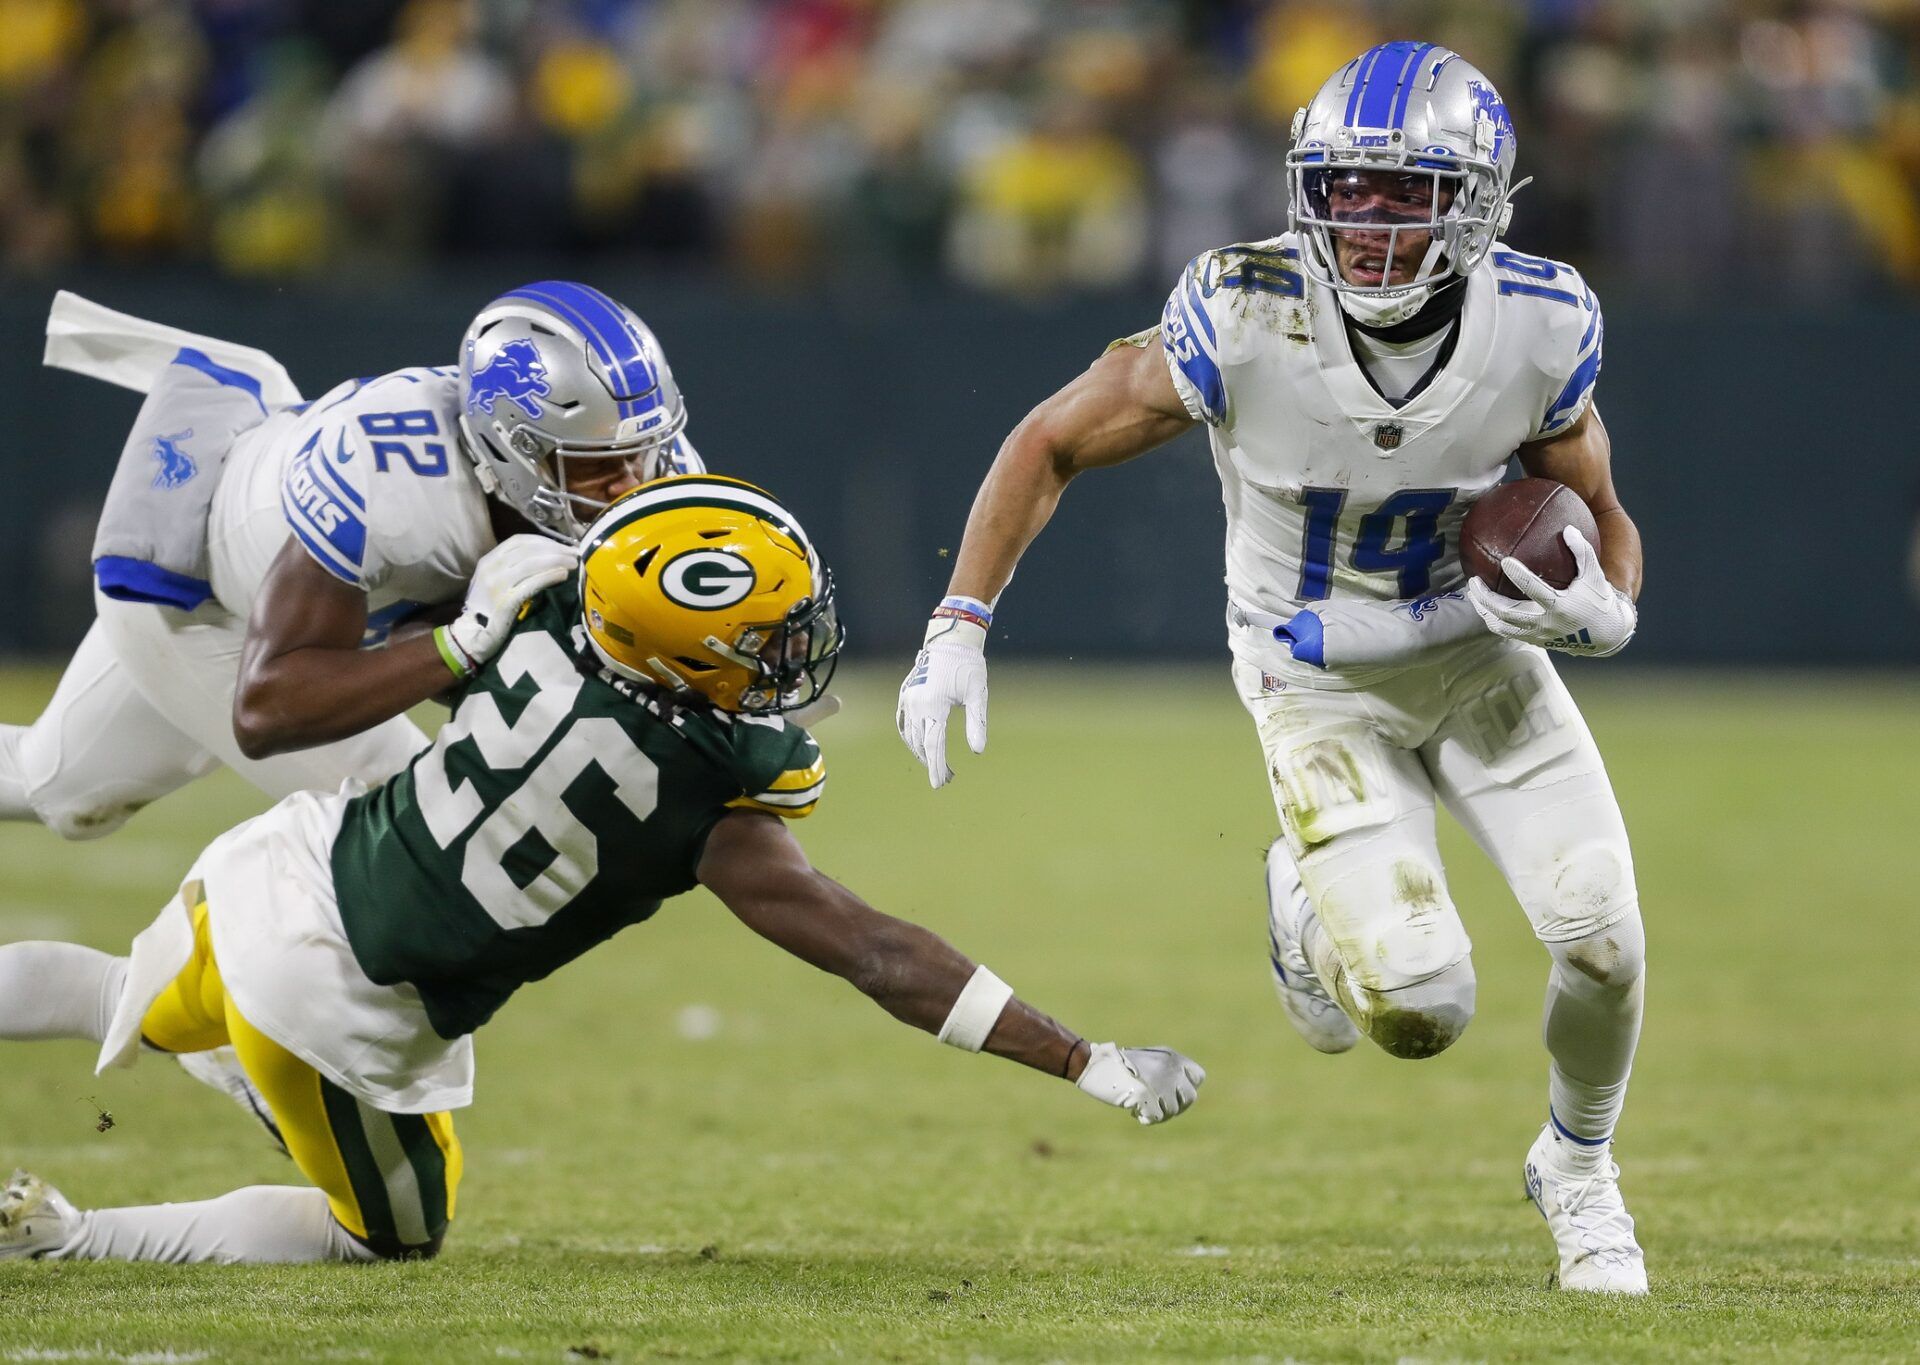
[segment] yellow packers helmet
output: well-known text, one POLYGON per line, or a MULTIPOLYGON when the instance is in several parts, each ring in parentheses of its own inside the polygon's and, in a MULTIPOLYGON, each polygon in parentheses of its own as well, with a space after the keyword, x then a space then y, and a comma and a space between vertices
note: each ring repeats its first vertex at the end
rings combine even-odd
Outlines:
POLYGON ((824 692, 846 634, 837 619, 832 578, 792 515, 761 488, 736 479, 698 473, 653 481, 613 502, 588 529, 580 545, 579 586, 586 636, 601 661, 616 674, 735 712, 767 714, 803 707, 824 692))

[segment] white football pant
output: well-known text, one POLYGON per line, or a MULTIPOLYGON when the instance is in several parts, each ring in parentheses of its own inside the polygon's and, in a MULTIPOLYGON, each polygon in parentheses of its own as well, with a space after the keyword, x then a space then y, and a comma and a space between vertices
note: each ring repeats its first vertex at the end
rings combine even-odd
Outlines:
POLYGON ((1270 677, 1243 657, 1234 667, 1235 685, 1257 725, 1283 833, 1322 928, 1302 945, 1322 981, 1363 1032, 1391 1055, 1412 1058, 1434 1055, 1457 1039, 1473 1015, 1474 981, 1468 936, 1451 898, 1435 838, 1436 795, 1496 864, 1555 960, 1549 991, 1548 1045, 1555 1058, 1555 1101, 1584 1115, 1583 1128, 1611 1127, 1639 1029, 1643 943, 1627 833, 1599 753, 1578 708, 1541 650, 1488 637, 1359 690, 1312 689, 1270 677))
POLYGON ((75 652, 48 706, 31 726, 0 726, 0 819, 37 819, 67 839, 89 839, 112 832, 143 806, 226 764, 275 801, 297 790, 335 790, 349 777, 375 784, 401 770, 429 741, 404 715, 340 742, 257 760, 242 756, 233 735, 231 716, 246 623, 211 601, 193 613, 106 598, 95 592, 97 620, 75 652))

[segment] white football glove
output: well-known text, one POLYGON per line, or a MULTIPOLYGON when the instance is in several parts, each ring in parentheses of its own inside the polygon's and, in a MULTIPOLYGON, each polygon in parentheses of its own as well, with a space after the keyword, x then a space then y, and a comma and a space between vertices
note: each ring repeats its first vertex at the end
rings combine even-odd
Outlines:
POLYGON ((1111 1042, 1092 1045, 1090 1058, 1076 1084, 1078 1088, 1104 1103, 1128 1110, 1144 1125, 1162 1122, 1181 1113, 1193 1104, 1207 1073, 1198 1063, 1169 1048, 1122 1049, 1111 1042))
POLYGON ((1603 657, 1619 652, 1633 636, 1637 625, 1637 609, 1631 599, 1607 580, 1595 550, 1575 527, 1567 527, 1562 534, 1578 565, 1575 579, 1563 590, 1556 590, 1512 556, 1502 560, 1502 569, 1509 581, 1527 595, 1527 600, 1515 602, 1492 590, 1476 578, 1467 586, 1470 600, 1490 631, 1503 637, 1575 655, 1603 657))
POLYGON ((564 580, 578 568, 577 547, 537 534, 526 533, 508 537, 480 559, 475 567, 461 616, 438 632, 448 664, 464 677, 471 677, 503 646, 526 602, 539 592, 564 580))
POLYGON ((967 744, 976 755, 983 752, 987 743, 988 682, 984 653, 987 631, 978 621, 956 616, 936 616, 930 621, 915 665, 901 685, 896 719, 899 733, 914 757, 927 768, 932 788, 939 789, 954 776, 946 758, 946 728, 952 706, 964 706, 967 744))

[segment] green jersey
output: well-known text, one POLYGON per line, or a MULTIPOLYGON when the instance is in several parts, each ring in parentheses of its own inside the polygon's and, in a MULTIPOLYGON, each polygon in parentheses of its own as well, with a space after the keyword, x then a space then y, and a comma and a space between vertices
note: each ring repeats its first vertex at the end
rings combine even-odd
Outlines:
POLYGON ((567 584, 537 597, 498 656, 465 686, 449 722, 404 773, 350 802, 331 852, 333 878, 347 941, 367 978, 380 985, 407 983, 418 991, 436 1033, 451 1040, 482 1025, 520 985, 546 976, 625 927, 651 917, 664 899, 692 888, 707 835, 730 808, 746 806, 796 818, 811 811, 824 785, 824 763, 808 733, 779 717, 749 717, 678 706, 603 671, 585 642, 575 588, 567 584))

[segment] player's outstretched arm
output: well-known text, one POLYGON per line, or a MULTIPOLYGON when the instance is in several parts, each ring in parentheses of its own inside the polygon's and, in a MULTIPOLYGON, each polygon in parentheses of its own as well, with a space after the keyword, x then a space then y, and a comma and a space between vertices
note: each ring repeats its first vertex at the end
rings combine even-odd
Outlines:
POLYGON ((777 816, 742 810, 724 817, 709 837, 697 875, 746 926, 804 961, 846 980, 902 1021, 969 1051, 984 1050, 1071 1081, 1104 1102, 1128 1109, 1145 1124, 1165 1120, 1189 1107, 1205 1074, 1198 1064, 1167 1048, 1121 1049, 1110 1043, 1091 1044, 1015 996, 998 979, 928 929, 884 914, 811 866, 800 846, 777 816))
POLYGON ((987 740, 987 692, 984 646, 995 600, 1012 576, 1019 557, 1047 523, 1068 483, 1084 470, 1120 464, 1151 451, 1194 424, 1173 384, 1156 331, 1129 342, 1117 344, 1074 380, 1038 406, 1007 436, 973 503, 946 597, 930 621, 922 652, 901 689, 897 722, 904 742, 927 769, 935 789, 952 779, 945 752, 945 729, 952 706, 964 706, 969 747, 982 753, 987 740))
POLYGON ((250 619, 235 693, 232 720, 237 745, 247 757, 256 759, 357 735, 468 678, 503 644, 519 608, 534 594, 564 578, 577 563, 574 549, 540 536, 520 535, 503 542, 479 561, 463 608, 450 623, 428 634, 397 637, 384 649, 361 649, 367 621, 367 594, 324 569, 292 538, 282 547, 263 582, 250 619))
POLYGON ((1069 481, 1086 470, 1122 464, 1155 449, 1194 424, 1173 384, 1157 333, 1148 333, 1143 344, 1117 343, 1072 381, 1034 408, 1005 439, 972 505, 948 591, 988 602, 996 598, 1011 578, 1019 556, 1046 525, 1069 481))

